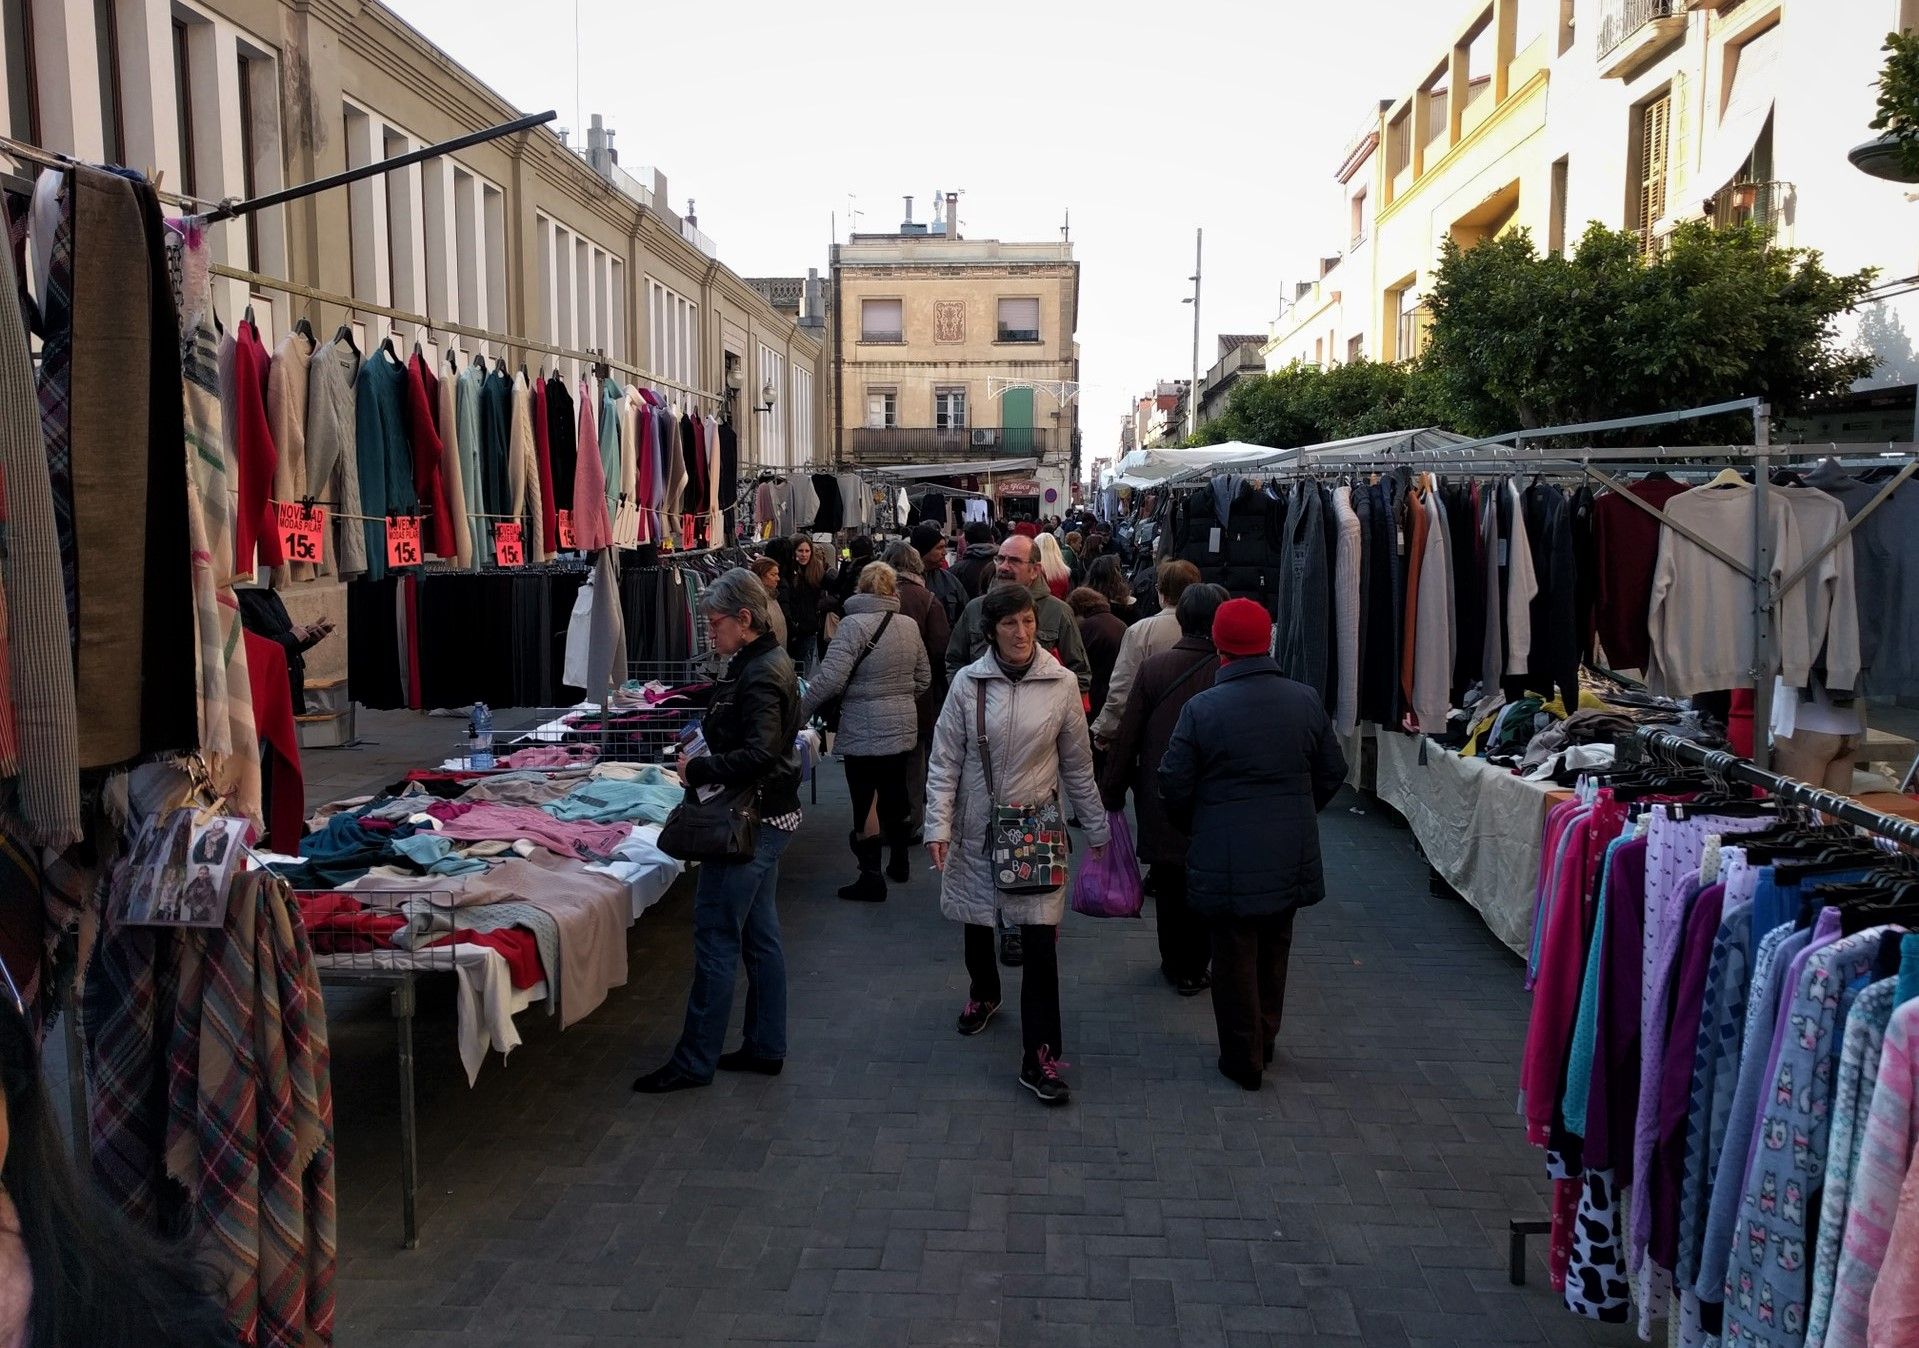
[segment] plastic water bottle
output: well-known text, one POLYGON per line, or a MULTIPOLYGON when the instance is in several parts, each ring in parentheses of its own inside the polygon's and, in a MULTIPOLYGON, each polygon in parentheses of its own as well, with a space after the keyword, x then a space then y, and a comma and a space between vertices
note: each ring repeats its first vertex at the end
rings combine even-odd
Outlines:
POLYGON ((471 756, 471 766, 476 769, 491 769, 494 765, 492 715, 489 707, 483 701, 474 705, 471 720, 471 729, 473 748, 471 756))

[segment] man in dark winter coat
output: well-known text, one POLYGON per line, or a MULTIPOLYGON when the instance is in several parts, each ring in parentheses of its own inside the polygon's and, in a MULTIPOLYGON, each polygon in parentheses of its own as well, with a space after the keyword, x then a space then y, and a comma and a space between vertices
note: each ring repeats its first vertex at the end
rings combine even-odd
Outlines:
POLYGON ((973 594, 950 567, 947 541, 937 524, 923 523, 913 529, 910 536, 911 545, 921 556, 927 587, 945 609, 948 626, 957 621, 973 594))
POLYGON ((952 570, 965 587, 970 597, 977 597, 990 587, 994 579, 997 540, 992 524, 982 521, 975 521, 967 526, 964 536, 966 543, 965 553, 952 565, 952 570))
POLYGON ((1295 911, 1320 901, 1325 893, 1316 816, 1338 791, 1346 775, 1346 763, 1328 715, 1314 689, 1284 677, 1268 654, 1273 629, 1267 610, 1252 600, 1234 599, 1218 608, 1212 633, 1221 663, 1213 688, 1194 697, 1183 710, 1157 771, 1161 799, 1171 823, 1188 833, 1188 901, 1194 913, 1212 924, 1213 994, 1222 1073, 1249 1090, 1259 1090, 1263 1070, 1271 1063, 1280 1022, 1295 911))
POLYGON ((1146 659, 1138 668, 1106 755, 1101 781, 1103 802, 1109 810, 1123 810, 1128 789, 1134 791, 1137 859, 1151 867, 1146 886, 1153 897, 1162 973, 1183 997, 1206 991, 1211 938, 1206 922, 1192 914, 1186 900, 1188 836, 1168 818, 1160 797, 1157 772, 1184 707, 1196 696, 1213 687, 1219 664, 1211 636, 1213 617, 1230 594, 1218 584, 1192 584, 1181 593, 1176 607, 1181 636, 1172 647, 1146 659))

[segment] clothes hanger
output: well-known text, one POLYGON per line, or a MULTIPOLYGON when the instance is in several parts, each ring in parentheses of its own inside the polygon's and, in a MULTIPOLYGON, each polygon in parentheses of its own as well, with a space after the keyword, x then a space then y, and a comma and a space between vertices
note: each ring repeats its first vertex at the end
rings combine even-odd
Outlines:
POLYGON ((354 338, 353 331, 350 324, 342 323, 336 331, 332 340, 336 343, 343 343, 358 356, 360 353, 354 338))
POLYGON ((293 324, 293 331, 302 336, 310 343, 318 345, 314 331, 307 315, 303 313, 293 324))
POLYGON ((1705 485, 1710 488, 1732 487, 1736 486, 1741 487, 1749 485, 1736 469, 1729 467, 1724 469, 1705 485))

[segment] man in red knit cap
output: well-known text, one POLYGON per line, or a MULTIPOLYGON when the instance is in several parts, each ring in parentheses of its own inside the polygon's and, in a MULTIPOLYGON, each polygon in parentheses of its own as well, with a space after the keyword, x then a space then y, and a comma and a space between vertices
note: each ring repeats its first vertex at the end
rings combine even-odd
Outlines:
POLYGON ((1157 771, 1161 798, 1170 819, 1190 837, 1187 902, 1194 915, 1212 925, 1212 990, 1223 1074, 1248 1090, 1257 1090, 1274 1055, 1281 1017, 1295 911, 1325 897, 1316 815, 1336 794, 1346 775, 1346 761, 1318 692, 1283 675, 1271 655, 1272 621, 1262 605, 1241 597, 1219 606, 1211 630, 1221 663, 1213 686, 1186 703, 1157 771))

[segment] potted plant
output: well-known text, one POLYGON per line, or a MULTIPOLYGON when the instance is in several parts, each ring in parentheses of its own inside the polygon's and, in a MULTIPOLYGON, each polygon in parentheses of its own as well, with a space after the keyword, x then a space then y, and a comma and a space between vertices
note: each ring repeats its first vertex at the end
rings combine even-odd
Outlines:
POLYGON ((1919 34, 1896 32, 1889 34, 1884 47, 1887 57, 1879 78, 1877 112, 1870 126, 1881 133, 1879 138, 1856 147, 1847 156, 1854 165, 1872 176, 1900 182, 1919 182, 1919 34))

